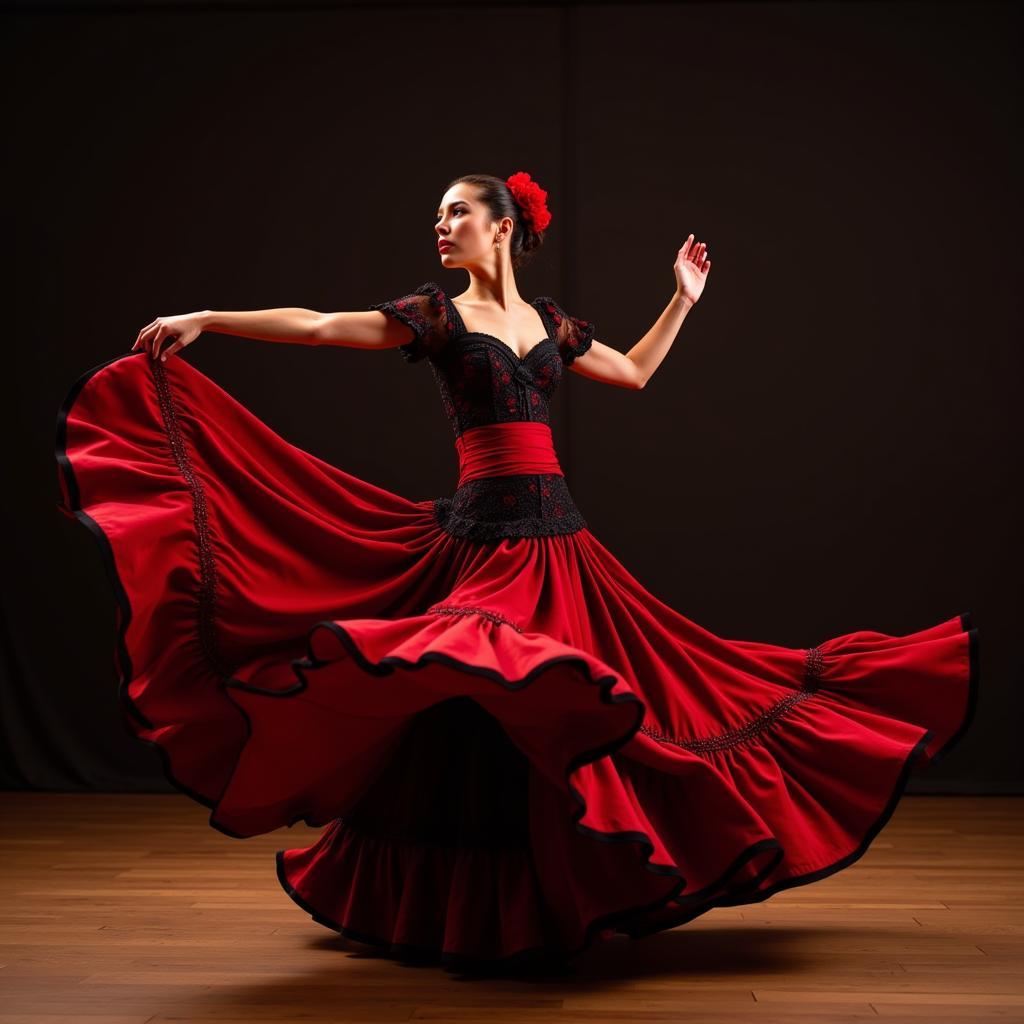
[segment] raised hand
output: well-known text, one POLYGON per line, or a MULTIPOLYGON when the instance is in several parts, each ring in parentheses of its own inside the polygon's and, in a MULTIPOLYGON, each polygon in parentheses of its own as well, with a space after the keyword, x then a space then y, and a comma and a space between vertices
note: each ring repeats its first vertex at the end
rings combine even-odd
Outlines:
POLYGON ((704 242, 695 243, 692 232, 678 252, 674 267, 677 294, 696 304, 701 295, 711 266, 711 261, 707 254, 707 246, 704 242))

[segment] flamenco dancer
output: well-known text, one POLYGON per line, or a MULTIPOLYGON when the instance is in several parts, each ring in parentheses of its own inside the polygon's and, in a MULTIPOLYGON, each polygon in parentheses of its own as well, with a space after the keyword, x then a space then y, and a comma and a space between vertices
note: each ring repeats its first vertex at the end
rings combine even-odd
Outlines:
POLYGON ((85 525, 99 544, 117 598, 120 692, 132 734, 156 747, 170 781, 211 810, 209 823, 231 837, 245 838, 302 822, 322 830, 313 846, 277 851, 277 875, 286 893, 317 922, 397 959, 424 958, 456 970, 566 960, 616 932, 636 938, 679 925, 716 907, 758 902, 781 890, 823 878, 855 862, 890 817, 915 763, 934 764, 961 738, 973 714, 978 678, 978 633, 965 613, 901 637, 861 628, 805 649, 718 637, 649 593, 589 530, 570 493, 552 443, 550 399, 569 368, 608 385, 640 389, 653 377, 706 283, 711 264, 706 244, 688 236, 674 261, 675 291, 658 320, 627 354, 594 340, 594 324, 571 315, 552 297, 520 298, 514 272, 540 245, 551 218, 544 190, 526 173, 459 176, 443 194, 435 227, 441 267, 467 271, 466 290, 453 296, 434 281, 363 311, 324 314, 295 308, 160 316, 141 331, 131 349, 90 370, 76 382, 59 410, 57 450, 63 512, 85 525), (414 502, 293 447, 178 354, 205 330, 279 342, 398 350, 407 362, 428 364, 452 428, 460 475, 453 494, 414 502))

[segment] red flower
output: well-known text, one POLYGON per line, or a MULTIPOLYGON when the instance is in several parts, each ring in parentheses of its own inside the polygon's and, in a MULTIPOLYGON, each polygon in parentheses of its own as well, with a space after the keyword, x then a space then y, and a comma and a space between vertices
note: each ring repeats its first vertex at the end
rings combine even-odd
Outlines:
POLYGON ((551 215, 546 205, 547 192, 532 180, 528 172, 520 171, 510 175, 506 182, 517 204, 523 212, 524 217, 535 230, 544 231, 551 222, 551 215))

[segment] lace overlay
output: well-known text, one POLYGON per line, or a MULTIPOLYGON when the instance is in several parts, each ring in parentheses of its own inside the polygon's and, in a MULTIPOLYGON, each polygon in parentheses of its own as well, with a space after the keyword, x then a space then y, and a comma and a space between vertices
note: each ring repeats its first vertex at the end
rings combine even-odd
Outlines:
POLYGON ((456 436, 476 426, 512 421, 530 421, 550 423, 550 400, 562 377, 562 364, 552 339, 546 339, 536 346, 521 360, 499 340, 483 335, 466 335, 456 336, 450 351, 439 363, 432 364, 441 394, 443 406, 456 436))
POLYGON ((452 498, 439 498, 434 500, 434 514, 439 525, 452 535, 474 540, 497 540, 509 537, 541 536, 572 533, 586 526, 586 522, 573 501, 564 477, 558 474, 527 474, 473 479, 457 488, 452 498))
POLYGON ((402 297, 377 304, 371 304, 367 309, 382 311, 403 322, 413 330, 414 336, 411 342, 398 346, 398 350, 407 362, 417 362, 425 357, 438 358, 451 336, 453 328, 447 314, 447 303, 442 291, 432 283, 426 283, 417 288, 414 292, 402 297))
MULTIPOLYGON (((544 295, 531 301, 544 326, 545 336, 521 357, 502 340, 484 333, 468 331, 456 307, 436 282, 426 282, 408 295, 368 307, 391 314, 411 328, 413 340, 398 347, 407 362, 428 361, 455 437, 474 427, 507 422, 551 422, 550 401, 564 375, 564 369, 587 350, 593 341, 594 325, 588 321, 569 316, 553 298, 544 295)), ((531 537, 571 533, 586 525, 561 475, 528 475, 475 479, 458 488, 453 495, 433 499, 436 522, 452 535, 475 540, 495 540, 507 537, 531 537)))
POLYGON ((668 735, 646 725, 641 725, 639 731, 662 743, 673 745, 698 754, 709 753, 729 749, 756 739, 762 732, 800 703, 815 696, 823 666, 823 656, 820 648, 814 647, 805 650, 805 670, 802 688, 789 693, 743 726, 712 736, 696 738, 679 738, 668 735))
POLYGON ((589 349, 593 341, 595 330, 594 323, 567 315, 553 298, 545 297, 541 300, 543 309, 552 322, 554 335, 562 362, 567 366, 589 349))

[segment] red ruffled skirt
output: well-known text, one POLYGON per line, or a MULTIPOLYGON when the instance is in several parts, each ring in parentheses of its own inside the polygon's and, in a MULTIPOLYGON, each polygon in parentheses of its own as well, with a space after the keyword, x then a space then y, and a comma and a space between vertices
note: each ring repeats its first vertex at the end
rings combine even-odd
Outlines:
POLYGON ((301 822, 324 829, 313 846, 277 852, 277 873, 284 890, 318 922, 394 956, 431 956, 450 966, 571 955, 618 931, 636 937, 683 923, 714 907, 760 901, 782 889, 820 879, 856 861, 891 815, 914 763, 933 763, 964 733, 973 712, 978 682, 978 634, 965 613, 903 637, 863 629, 802 649, 716 637, 647 592, 586 527, 572 534, 482 542, 453 537, 436 523, 430 501, 413 502, 343 471, 288 443, 179 355, 163 365, 136 351, 98 366, 78 379, 59 411, 57 451, 63 510, 89 528, 102 550, 118 603, 117 667, 132 733, 156 746, 172 783, 211 809, 210 824, 232 837, 247 837, 301 822))

